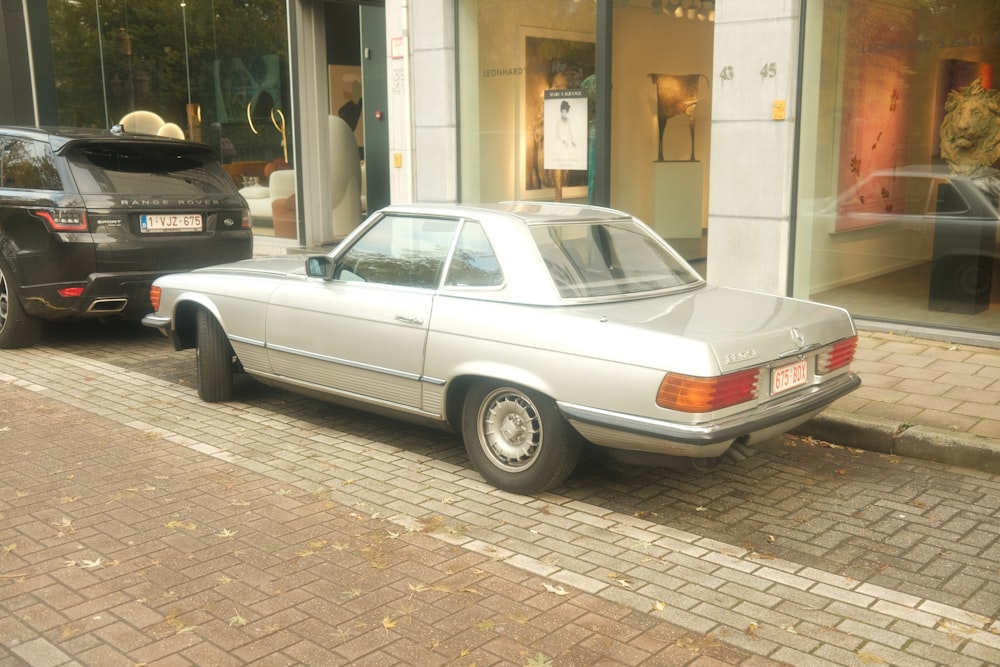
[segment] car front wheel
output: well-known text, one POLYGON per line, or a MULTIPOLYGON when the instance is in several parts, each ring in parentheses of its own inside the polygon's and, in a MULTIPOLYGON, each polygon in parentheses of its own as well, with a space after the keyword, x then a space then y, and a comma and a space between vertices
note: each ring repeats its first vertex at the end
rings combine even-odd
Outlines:
POLYGON ((466 450, 476 470, 490 483, 503 490, 526 495, 542 492, 563 482, 574 470, 580 458, 582 447, 582 439, 559 413, 555 403, 548 397, 524 388, 482 381, 473 385, 467 395, 463 410, 462 431, 466 450))
POLYGON ((13 273, 5 261, 0 260, 0 349, 12 349, 33 345, 41 335, 43 325, 41 320, 26 313, 21 304, 19 294, 19 289, 13 280, 13 273))
POLYGON ((235 354, 223 329, 213 315, 202 308, 197 315, 197 336, 196 353, 198 394, 202 400, 210 402, 228 401, 232 398, 235 361, 235 354))

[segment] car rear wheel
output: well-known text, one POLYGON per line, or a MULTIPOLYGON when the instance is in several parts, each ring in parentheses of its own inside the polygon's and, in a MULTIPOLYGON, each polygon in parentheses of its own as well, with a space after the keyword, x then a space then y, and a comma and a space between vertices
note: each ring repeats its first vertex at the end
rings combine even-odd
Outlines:
POLYGON ((202 400, 210 402, 228 401, 232 398, 235 361, 235 354, 222 327, 211 313, 201 308, 197 315, 197 339, 196 350, 198 395, 202 400))
POLYGON ((555 403, 548 397, 524 388, 483 381, 473 385, 467 394, 463 410, 462 430, 466 450, 476 470, 491 484, 506 491, 522 494, 532 494, 544 491, 561 483, 573 472, 580 458, 583 441, 559 413, 555 403))
POLYGON ((20 302, 19 289, 13 280, 13 273, 5 261, 0 260, 0 349, 11 349, 33 345, 41 336, 43 325, 42 321, 26 313, 20 302))

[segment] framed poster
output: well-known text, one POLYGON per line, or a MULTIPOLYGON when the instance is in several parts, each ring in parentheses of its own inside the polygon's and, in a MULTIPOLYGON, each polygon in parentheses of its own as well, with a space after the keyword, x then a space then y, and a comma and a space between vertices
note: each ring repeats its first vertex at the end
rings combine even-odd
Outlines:
POLYGON ((518 32, 524 66, 524 88, 518 118, 518 197, 522 199, 553 200, 558 201, 571 198, 586 198, 588 181, 587 146, 590 107, 582 82, 595 71, 595 44, 590 34, 522 26, 518 32))
POLYGON ((543 145, 549 149, 543 152, 543 170, 561 170, 586 171, 588 167, 587 152, 587 125, 588 111, 587 98, 583 89, 544 90, 543 113, 543 145))

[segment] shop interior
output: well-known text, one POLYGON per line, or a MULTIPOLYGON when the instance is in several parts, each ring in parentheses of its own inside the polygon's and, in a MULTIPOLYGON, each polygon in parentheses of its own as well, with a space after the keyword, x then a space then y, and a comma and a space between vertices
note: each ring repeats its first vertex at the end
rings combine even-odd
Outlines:
MULTIPOLYGON (((551 169, 556 152, 555 135, 546 129, 559 114, 559 104, 546 108, 546 91, 560 90, 581 91, 584 98, 570 98, 566 115, 577 148, 600 141, 591 130, 594 113, 596 15, 594 2, 537 3, 530 0, 480 0, 459 4, 460 118, 462 155, 461 198, 465 201, 495 201, 510 199, 587 202, 592 187, 585 157, 564 170, 551 169)), ((651 225, 695 265, 703 268, 706 248, 714 17, 713 2, 631 0, 613 3, 611 132, 610 141, 610 206, 630 212, 651 225)))

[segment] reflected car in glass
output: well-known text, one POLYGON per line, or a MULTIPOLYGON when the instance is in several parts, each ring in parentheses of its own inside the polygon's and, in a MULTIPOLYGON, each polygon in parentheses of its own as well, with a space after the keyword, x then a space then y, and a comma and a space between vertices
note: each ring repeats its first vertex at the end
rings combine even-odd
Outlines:
POLYGON ((844 310, 806 301, 708 285, 673 249, 642 222, 619 211, 580 205, 514 202, 488 206, 394 205, 375 213, 327 255, 293 258, 263 258, 161 277, 151 291, 155 311, 142 321, 166 334, 176 349, 196 348, 198 394, 207 402, 232 398, 234 372, 242 371, 267 384, 460 433, 474 468, 490 483, 509 492, 532 494, 554 487, 571 475, 586 440, 632 463, 718 458, 734 445, 773 437, 803 422, 861 383, 849 368, 858 343, 853 321, 844 310))
MULTIPOLYGON (((885 254, 878 263, 878 268, 890 273, 922 265, 929 265, 928 307, 933 310, 972 313, 985 309, 989 305, 996 261, 999 212, 1000 172, 991 168, 980 168, 971 173, 957 173, 944 164, 918 164, 873 171, 836 196, 817 203, 811 214, 825 224, 827 231, 840 236, 845 243, 893 239, 883 246, 885 254)), ((874 267, 867 266, 865 276, 871 278, 874 267)))
POLYGON ((155 278, 166 273, 251 258, 253 245, 249 208, 207 145, 163 137, 97 130, 16 128, 0 127, 0 349, 32 345, 41 334, 44 321, 90 318, 139 319, 149 311, 148 290, 155 278))

